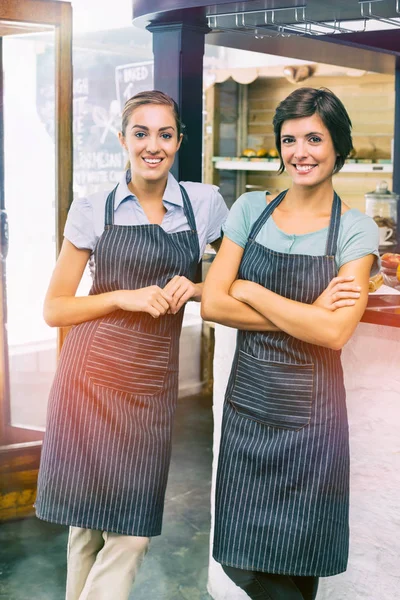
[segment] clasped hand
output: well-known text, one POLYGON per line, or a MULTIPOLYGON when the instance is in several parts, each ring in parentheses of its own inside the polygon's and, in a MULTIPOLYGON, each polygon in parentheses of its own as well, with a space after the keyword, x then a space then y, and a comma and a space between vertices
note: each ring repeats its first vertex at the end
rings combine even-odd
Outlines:
POLYGON ((199 297, 201 292, 199 286, 195 284, 185 277, 177 275, 175 275, 164 288, 155 285, 135 290, 124 290, 119 292, 119 308, 128 311, 148 312, 153 318, 158 318, 163 315, 168 314, 176 314, 189 299, 199 297))

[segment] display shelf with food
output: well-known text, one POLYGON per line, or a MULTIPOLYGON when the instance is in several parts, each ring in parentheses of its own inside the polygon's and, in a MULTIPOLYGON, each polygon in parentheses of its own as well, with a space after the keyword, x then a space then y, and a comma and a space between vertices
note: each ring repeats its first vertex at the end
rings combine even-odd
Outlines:
MULTIPOLYGON (((225 157, 217 156, 213 157, 214 167, 219 170, 266 171, 278 171, 280 162, 276 157, 264 156, 257 155, 257 151, 250 149, 245 149, 241 157, 225 157)), ((340 172, 355 173, 393 173, 393 163, 382 163, 346 162, 340 172)))
POLYGON ((381 258, 381 271, 370 279, 369 284, 369 294, 367 308, 361 320, 364 322, 395 327, 400 327, 400 254, 390 253, 386 253, 381 258))

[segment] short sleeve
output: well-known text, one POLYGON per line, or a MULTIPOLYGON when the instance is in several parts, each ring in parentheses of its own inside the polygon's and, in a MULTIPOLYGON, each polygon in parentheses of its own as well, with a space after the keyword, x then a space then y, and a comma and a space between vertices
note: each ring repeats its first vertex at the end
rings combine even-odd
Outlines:
POLYGON ((238 245, 244 248, 247 242, 251 226, 252 225, 250 211, 249 194, 244 194, 238 198, 231 208, 227 219, 223 227, 223 231, 225 236, 238 245))
POLYGON ((222 227, 228 215, 228 209, 222 196, 219 192, 219 188, 216 186, 212 186, 212 190, 208 223, 206 243, 211 243, 218 239, 222 236, 222 227))
POLYGON ((371 277, 380 271, 379 244, 379 230, 377 225, 373 219, 362 213, 360 213, 359 217, 351 223, 349 227, 344 233, 344 242, 340 249, 338 265, 339 268, 348 262, 359 259, 370 254, 375 254, 375 259, 371 271, 371 277))
POLYGON ((93 208, 89 200, 85 198, 78 198, 73 201, 69 210, 66 223, 64 230, 64 237, 68 239, 77 249, 88 249, 93 251, 96 243, 96 239, 94 223, 93 208))

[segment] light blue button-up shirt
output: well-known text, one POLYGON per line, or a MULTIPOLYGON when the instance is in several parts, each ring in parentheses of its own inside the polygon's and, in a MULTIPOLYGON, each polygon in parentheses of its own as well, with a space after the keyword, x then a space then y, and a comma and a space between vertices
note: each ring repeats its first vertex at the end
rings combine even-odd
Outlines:
MULTIPOLYGON (((187 192, 191 202, 196 222, 200 248, 200 257, 204 252, 206 245, 221 237, 221 230, 228 214, 228 210, 217 186, 192 182, 181 182, 187 192)), ((74 200, 69 211, 64 231, 64 236, 79 249, 88 249, 93 252, 98 240, 104 231, 105 205, 108 193, 100 192, 91 196, 74 200)), ((150 223, 139 201, 128 188, 129 176, 129 171, 122 176, 116 191, 114 209, 114 224, 119 225, 145 225, 150 223)), ((183 201, 179 184, 170 172, 163 198, 163 203, 166 210, 161 226, 166 233, 174 233, 190 229, 183 208, 183 201)))

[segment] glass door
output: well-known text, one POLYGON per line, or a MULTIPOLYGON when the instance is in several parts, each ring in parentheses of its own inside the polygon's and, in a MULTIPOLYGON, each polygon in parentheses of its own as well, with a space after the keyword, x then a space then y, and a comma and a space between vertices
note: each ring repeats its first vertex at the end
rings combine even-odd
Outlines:
POLYGON ((0 521, 32 512, 41 444, 43 437, 48 396, 57 361, 57 331, 48 327, 42 317, 43 300, 59 248, 63 226, 72 194, 71 129, 72 125, 71 38, 71 8, 69 3, 45 0, 12 0, 0 8, 0 301, 0 521))

